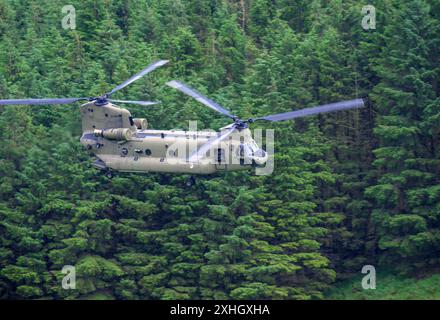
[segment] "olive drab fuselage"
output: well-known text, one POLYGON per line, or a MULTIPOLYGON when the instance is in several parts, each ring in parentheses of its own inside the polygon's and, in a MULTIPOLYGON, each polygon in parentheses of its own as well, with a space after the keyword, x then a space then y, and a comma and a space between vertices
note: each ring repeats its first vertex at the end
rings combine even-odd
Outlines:
POLYGON ((194 163, 186 161, 191 152, 207 142, 219 136, 221 132, 201 131, 152 130, 147 129, 147 121, 143 119, 133 119, 128 110, 109 103, 98 105, 92 102, 81 105, 82 131, 81 142, 90 153, 98 158, 93 164, 96 168, 107 171, 136 172, 165 172, 199 174, 209 174, 219 171, 230 171, 247 169, 256 165, 263 165, 267 159, 267 155, 264 151, 259 157, 253 156, 248 146, 252 145, 255 149, 256 145, 248 128, 241 129, 239 134, 230 136, 228 140, 223 141, 213 152, 208 152, 206 158, 194 163))

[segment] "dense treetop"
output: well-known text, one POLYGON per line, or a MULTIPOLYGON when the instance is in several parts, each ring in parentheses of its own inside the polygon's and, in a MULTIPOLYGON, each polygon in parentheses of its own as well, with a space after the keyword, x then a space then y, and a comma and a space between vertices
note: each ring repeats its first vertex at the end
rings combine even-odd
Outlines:
POLYGON ((247 171, 199 177, 195 186, 185 187, 186 176, 167 174, 120 174, 111 181, 89 166, 91 159, 80 146, 80 117, 77 106, 0 106, 0 298, 26 298, 207 299, 318 299, 338 279, 359 273, 364 263, 411 274, 435 271, 439 267, 440 247, 440 57, 439 0, 370 1, 377 11, 376 30, 362 29, 362 6, 358 1, 324 0, 175 0, 121 1, 69 0, 76 9, 76 30, 61 28, 63 1, 0 0, 0 98, 90 96, 104 93, 156 59, 170 59, 172 63, 119 92, 115 97, 163 101, 159 106, 129 108, 136 117, 146 117, 153 129, 187 128, 189 120, 198 120, 199 128, 217 129, 229 121, 165 86, 166 81, 175 78, 185 81, 243 117, 287 111, 335 101, 368 97, 368 108, 275 124, 258 124, 253 127, 275 128, 275 171, 269 176, 256 176, 247 171), (62 266, 77 266, 77 290, 61 289, 62 266))

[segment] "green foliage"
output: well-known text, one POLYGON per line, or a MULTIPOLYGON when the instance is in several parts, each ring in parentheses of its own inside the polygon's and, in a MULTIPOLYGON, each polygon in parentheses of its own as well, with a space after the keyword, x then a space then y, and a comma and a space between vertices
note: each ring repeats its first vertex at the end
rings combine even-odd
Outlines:
MULTIPOLYGON (((366 263, 395 268, 401 271, 435 268, 440 261, 440 155, 439 42, 439 7, 423 0, 377 2, 378 30, 365 31, 360 27, 361 7, 357 1, 247 1, 117 1, 71 0, 77 11, 77 30, 63 30, 60 25, 62 4, 56 0, 41 6, 40 2, 11 0, 0 4, 0 98, 26 97, 89 96, 104 93, 155 59, 171 59, 170 65, 118 93, 134 99, 161 100, 163 104, 149 108, 131 107, 135 117, 147 117, 152 128, 185 127, 186 120, 199 119, 199 128, 218 129, 228 121, 163 86, 170 78, 182 78, 244 118, 294 110, 319 104, 368 96, 372 102, 364 110, 336 113, 272 125, 255 123, 255 128, 275 128, 275 171, 270 176, 254 176, 248 171, 197 177, 195 186, 185 187, 186 176, 162 174, 139 175, 122 173, 110 181, 88 166, 91 159, 79 146, 80 116, 77 109, 64 106, 0 106, 0 298, 13 299, 321 299, 337 278, 348 277, 366 263), (61 285, 63 265, 77 266, 77 290, 63 290, 61 285)), ((417 297, 437 296, 429 284, 417 297)), ((408 297, 384 291, 377 298, 408 297)), ((345 291, 329 297, 347 298, 345 291)), ((355 298, 369 298, 356 290, 355 298)))
POLYGON ((396 275, 394 271, 387 273, 379 273, 377 276, 377 282, 376 289, 372 290, 364 290, 361 285, 362 282, 360 276, 340 283, 333 289, 326 293, 326 298, 334 300, 436 300, 440 299, 440 292, 439 288, 440 280, 440 275, 427 276, 422 278, 414 278, 396 275))

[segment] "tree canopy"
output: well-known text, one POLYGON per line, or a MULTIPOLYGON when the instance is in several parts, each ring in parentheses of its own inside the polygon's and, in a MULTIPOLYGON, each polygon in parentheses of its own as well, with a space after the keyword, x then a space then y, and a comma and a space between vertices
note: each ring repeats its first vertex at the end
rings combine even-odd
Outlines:
POLYGON ((269 125, 257 123, 256 128, 275 128, 275 171, 269 176, 256 176, 246 171, 197 177, 196 185, 185 186, 186 175, 160 174, 119 174, 111 181, 89 166, 91 159, 80 145, 80 115, 76 106, 0 106, 0 299, 44 298, 61 299, 321 299, 336 280, 359 273, 364 264, 409 273, 438 270, 440 253, 440 44, 440 6, 437 0, 371 1, 377 12, 376 29, 362 29, 362 5, 357 1, 247 0, 173 1, 167 0, 129 1, 70 0, 76 11, 76 30, 61 28, 63 1, 11 0, 0 2, 0 98, 92 96, 109 90, 156 59, 171 59, 170 65, 120 91, 115 97, 163 101, 161 105, 129 108, 134 116, 147 118, 150 126, 156 129, 186 128, 188 120, 199 120, 199 128, 218 129, 228 121, 164 86, 173 77, 189 82, 242 117, 284 112, 336 101, 364 97, 369 99, 367 108, 269 125), (63 290, 61 284, 63 265, 76 266, 77 290, 63 290))

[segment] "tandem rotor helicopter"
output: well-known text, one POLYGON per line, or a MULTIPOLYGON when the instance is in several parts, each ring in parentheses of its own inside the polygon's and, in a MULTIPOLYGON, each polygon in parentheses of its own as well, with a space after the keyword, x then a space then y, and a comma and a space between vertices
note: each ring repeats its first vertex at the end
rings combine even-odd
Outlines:
POLYGON ((182 83, 175 80, 168 82, 167 85, 180 91, 221 114, 230 118, 233 122, 228 126, 221 128, 221 132, 201 131, 147 130, 147 120, 142 118, 133 118, 127 109, 118 107, 115 103, 149 106, 159 103, 150 101, 115 100, 110 98, 113 94, 143 77, 157 68, 166 64, 169 60, 160 60, 153 63, 109 92, 97 97, 83 98, 9 99, 0 101, 0 105, 36 105, 69 104, 81 101, 88 101, 80 107, 82 122, 82 135, 80 141, 96 160, 91 164, 96 168, 102 170, 108 178, 112 178, 114 172, 134 172, 138 173, 159 172, 198 174, 209 174, 219 171, 236 171, 258 166, 264 166, 268 159, 268 153, 260 148, 252 137, 249 125, 256 121, 265 121, 276 122, 330 112, 364 107, 364 101, 360 99, 345 101, 277 114, 244 120, 232 114, 225 108, 182 83), (188 151, 188 143, 192 143, 193 149, 188 151))

